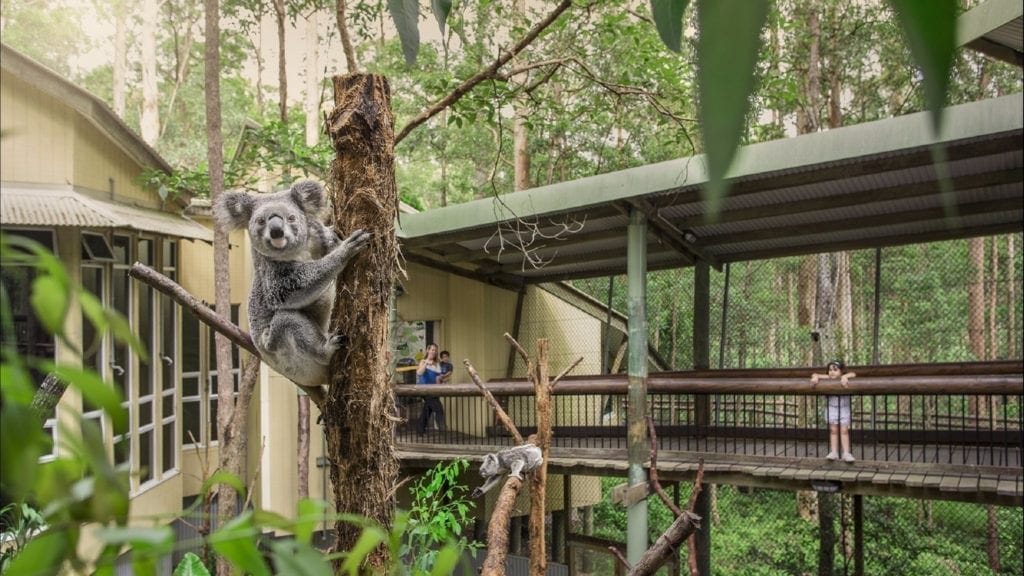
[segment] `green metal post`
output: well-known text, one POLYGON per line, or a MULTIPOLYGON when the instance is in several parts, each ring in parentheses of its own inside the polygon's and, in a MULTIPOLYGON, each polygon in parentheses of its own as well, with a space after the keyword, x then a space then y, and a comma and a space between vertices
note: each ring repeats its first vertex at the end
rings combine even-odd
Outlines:
MULTIPOLYGON (((628 447, 628 482, 630 486, 647 484, 648 478, 642 464, 650 458, 646 431, 647 359, 648 340, 646 310, 646 247, 647 225, 645 214, 634 208, 630 213, 630 222, 628 228, 627 268, 628 284, 628 350, 629 354, 628 377, 627 443, 628 447)), ((627 559, 631 565, 636 565, 648 546, 648 508, 646 499, 627 507, 627 559)))
MULTIPOLYGON (((706 370, 710 368, 710 266, 706 261, 698 260, 694 267, 695 279, 693 321, 693 368, 699 370, 706 370)), ((710 486, 706 484, 694 503, 694 512, 704 520, 701 524, 701 528, 694 534, 698 571, 702 576, 711 574, 711 531, 712 527, 711 516, 710 486)), ((706 430, 711 421, 710 398, 708 394, 694 394, 695 418, 699 437, 706 437, 706 430)))

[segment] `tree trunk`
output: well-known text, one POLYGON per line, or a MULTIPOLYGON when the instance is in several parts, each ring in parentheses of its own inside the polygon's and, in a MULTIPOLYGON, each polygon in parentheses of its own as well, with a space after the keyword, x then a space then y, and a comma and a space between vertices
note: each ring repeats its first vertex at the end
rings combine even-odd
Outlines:
POLYGON ((552 423, 552 408, 549 372, 549 340, 540 338, 537 342, 537 354, 536 374, 534 378, 537 424, 536 445, 542 450, 542 462, 539 468, 531 473, 529 529, 530 545, 530 576, 544 576, 547 572, 547 556, 545 546, 545 536, 547 464, 550 450, 552 423))
POLYGON ((321 77, 319 71, 319 21, 318 12, 314 11, 306 17, 305 73, 306 77, 306 84, 304 104, 304 109, 306 118, 305 127, 305 145, 312 147, 318 143, 321 127, 320 110, 320 85, 321 77))
POLYGON ((990 257, 990 272, 987 284, 988 290, 988 335, 987 360, 993 360, 998 359, 999 355, 998 328, 997 329, 998 305, 999 267, 999 236, 993 236, 990 257))
POLYGON ((345 11, 346 9, 345 0, 336 0, 336 17, 338 30, 346 60, 347 71, 351 74, 358 72, 358 64, 347 26, 345 11))
MULTIPOLYGON (((526 190, 531 187, 527 121, 530 111, 527 98, 524 94, 520 94, 514 99, 513 143, 514 191, 526 190)), ((513 18, 515 22, 526 22, 526 0, 515 0, 513 7, 513 18)), ((522 90, 528 77, 525 73, 511 77, 510 84, 522 90)), ((512 66, 516 64, 517 58, 513 57, 512 66)))
MULTIPOLYGON (((390 528, 395 505, 394 492, 398 469, 393 442, 395 404, 387 373, 390 361, 389 310, 397 273, 400 269, 394 223, 399 209, 394 172, 394 131, 389 85, 385 77, 363 74, 334 77, 335 108, 328 121, 328 130, 336 155, 330 171, 335 226, 344 236, 360 227, 373 235, 369 248, 351 262, 340 277, 331 322, 332 330, 347 337, 347 348, 334 355, 331 365, 331 384, 323 411, 335 504, 337 512, 360 514, 390 528)), ((336 550, 350 550, 359 537, 360 528, 340 520, 336 525, 336 550)), ((387 551, 381 546, 370 557, 371 565, 383 566, 387 551)))
POLYGON ((1008 357, 1013 358, 1019 358, 1021 355, 1017 347, 1017 327, 1018 319, 1016 315, 1016 286, 1015 235, 1010 234, 1007 238, 1007 283, 1008 291, 1007 295, 1008 325, 1008 334, 1007 347, 1008 357))
POLYGON ((286 41, 285 29, 286 11, 284 0, 273 0, 273 4, 275 15, 277 29, 278 43, 278 69, 279 91, 279 116, 283 124, 287 124, 288 113, 287 94, 286 41))
POLYGON ((835 562, 835 534, 834 527, 836 494, 820 493, 818 498, 819 540, 818 576, 832 576, 835 562))
MULTIPOLYGON (((144 0, 142 8, 141 51, 142 86, 142 106, 140 118, 140 130, 142 138, 147 144, 154 145, 158 139, 160 127, 157 76, 156 47, 156 32, 157 26, 158 4, 156 0, 144 0)), ((219 119, 218 121, 218 135, 219 133, 219 119)))
POLYGON ((998 509, 992 505, 987 505, 987 544, 986 549, 989 568, 997 574, 1002 572, 999 544, 998 509))
POLYGON ((127 39, 128 6, 126 1, 118 1, 113 4, 115 23, 114 52, 112 71, 112 88, 113 108, 116 114, 123 119, 126 111, 126 95, 127 39))

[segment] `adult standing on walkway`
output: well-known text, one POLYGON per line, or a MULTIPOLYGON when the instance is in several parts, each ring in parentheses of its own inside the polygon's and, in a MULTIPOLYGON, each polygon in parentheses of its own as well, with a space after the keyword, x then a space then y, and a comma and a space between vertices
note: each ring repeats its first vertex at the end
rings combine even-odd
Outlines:
MULTIPOLYGON (((425 357, 419 362, 416 372, 418 385, 433 385, 438 382, 438 378, 442 373, 442 368, 439 361, 438 352, 438 346, 434 343, 430 343, 427 347, 425 357)), ((443 432, 445 427, 444 418, 444 408, 437 396, 425 396, 425 402, 417 426, 417 434, 425 434, 430 421, 431 414, 435 416, 439 429, 443 432)))

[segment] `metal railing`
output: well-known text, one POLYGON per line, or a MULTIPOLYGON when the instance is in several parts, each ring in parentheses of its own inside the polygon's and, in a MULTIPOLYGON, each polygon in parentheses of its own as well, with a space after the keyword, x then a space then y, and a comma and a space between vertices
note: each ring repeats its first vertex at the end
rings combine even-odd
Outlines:
MULTIPOLYGON (((852 409, 851 438, 854 457, 867 461, 1021 468, 1024 380, 1020 373, 925 376, 862 376, 846 390, 833 383, 812 387, 806 378, 749 375, 731 378, 726 370, 721 377, 680 373, 650 375, 648 381, 647 412, 655 424, 660 450, 707 454, 752 456, 779 459, 821 459, 828 451, 829 426, 825 418, 826 394, 850 395, 852 409)), ((400 415, 407 421, 397 427, 397 443, 501 448, 514 442, 473 385, 395 386, 400 415), (417 425, 426 394, 437 397, 444 408, 445 428, 435 430, 431 421, 421 435, 417 425)), ((557 386, 553 400, 554 411, 553 450, 585 448, 617 450, 626 448, 627 383, 623 378, 597 376, 568 379, 557 386)), ((533 387, 525 382, 502 381, 487 385, 525 436, 535 430, 533 387)))

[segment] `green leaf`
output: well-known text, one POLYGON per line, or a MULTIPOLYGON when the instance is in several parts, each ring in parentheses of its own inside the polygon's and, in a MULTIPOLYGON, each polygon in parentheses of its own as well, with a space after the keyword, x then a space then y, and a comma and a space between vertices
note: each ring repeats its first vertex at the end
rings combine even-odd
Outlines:
POLYGON ((651 11, 659 36, 666 47, 677 53, 681 52, 681 43, 683 24, 683 16, 689 0, 651 0, 651 11))
POLYGON ((442 39, 445 35, 445 25, 450 13, 452 6, 452 0, 432 0, 432 8, 434 16, 438 23, 442 39))
POLYGON ((251 512, 244 512, 210 536, 210 542, 215 551, 244 572, 256 576, 270 576, 270 572, 257 546, 256 540, 257 532, 252 522, 253 518, 251 512))
POLYGON ((203 484, 201 488, 201 493, 205 495, 214 485, 221 484, 227 485, 234 489, 238 494, 244 498, 246 491, 243 481, 234 475, 224 471, 218 471, 209 477, 203 484))
POLYGON ((31 303, 36 315, 47 332, 54 334, 62 334, 64 321, 69 307, 68 289, 52 276, 38 276, 33 282, 31 299, 31 303))
POLYGON ((442 548, 435 558, 431 572, 431 576, 444 576, 455 573, 455 569, 459 561, 459 550, 457 546, 449 544, 442 548))
POLYGON ((209 571, 198 556, 191 552, 186 553, 173 572, 173 576, 211 576, 209 571))
POLYGON ((307 544, 311 542, 312 535, 318 523, 324 520, 324 515, 327 508, 326 502, 314 499, 301 499, 298 504, 298 513, 294 529, 295 539, 299 541, 307 544))
POLYGON ((742 136, 751 92, 754 84, 754 71, 761 43, 760 33, 768 12, 768 2, 764 0, 701 0, 698 5, 699 36, 698 51, 698 72, 701 128, 704 142, 708 174, 708 182, 705 192, 709 215, 714 218, 728 190, 724 180, 742 136))
POLYGON ((106 310, 106 317, 115 339, 130 346, 139 357, 140 362, 147 363, 149 362, 148 352, 145 346, 133 331, 130 324, 126 318, 114 310, 106 310))
POLYGON ((419 11, 418 6, 418 0, 388 0, 388 7, 400 38, 403 54, 408 65, 414 64, 417 57, 420 40, 418 28, 419 11))
POLYGON ((273 555, 273 561, 278 574, 287 574, 293 576, 332 576, 332 570, 323 555, 311 547, 311 545, 293 540, 277 540, 270 544, 273 555))
MULTIPOLYGON (((84 290, 78 293, 79 300, 83 313, 91 324, 95 327, 97 333, 101 334, 106 331, 109 325, 102 303, 96 296, 89 292, 84 290)), ((87 348, 92 343, 84 341, 83 346, 87 348)))
POLYGON ((387 535, 380 528, 374 527, 370 527, 363 530, 359 538, 346 557, 341 569, 346 572, 351 576, 356 576, 364 560, 380 543, 385 541, 387 535))
POLYGON ((9 495, 20 498, 33 488, 39 464, 38 459, 49 446, 40 422, 34 411, 28 405, 9 401, 5 400, 0 409, 0 481, 9 495))
POLYGON ((119 392, 111 384, 106 382, 91 370, 65 364, 55 365, 48 363, 43 363, 47 371, 53 371, 62 379, 79 390, 85 399, 89 400, 93 405, 101 407, 111 418, 115 435, 120 434, 127 430, 128 422, 127 412, 121 405, 122 399, 119 392))
POLYGON ((74 553, 71 533, 65 530, 49 530, 33 538, 18 554, 9 568, 5 573, 5 576, 40 576, 55 575, 60 573, 64 560, 74 553))
POLYGON ((938 135, 941 128, 943 108, 946 102, 950 74, 956 48, 957 0, 891 0, 912 54, 923 74, 926 100, 930 109, 934 133, 938 135))

